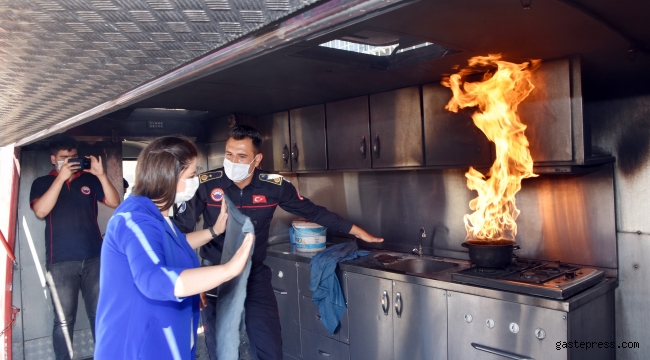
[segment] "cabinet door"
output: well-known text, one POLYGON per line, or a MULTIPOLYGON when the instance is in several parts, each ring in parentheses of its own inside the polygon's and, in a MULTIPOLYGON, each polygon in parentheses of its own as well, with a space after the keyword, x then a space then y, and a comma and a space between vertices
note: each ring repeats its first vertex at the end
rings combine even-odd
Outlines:
POLYGON ((376 359, 386 360, 392 358, 393 350, 393 322, 392 293, 392 281, 369 276, 361 275, 348 272, 348 307, 350 339, 350 358, 355 360, 376 359))
POLYGON ((323 103, 318 105, 295 109, 290 111, 290 124, 292 144, 290 148, 291 154, 292 167, 293 171, 310 170, 327 170, 326 145, 325 118, 325 109, 323 103))
POLYGON ((446 291, 444 290, 401 282, 394 282, 393 295, 394 359, 447 359, 447 306, 446 291))
POLYGON ((420 101, 420 87, 410 87, 371 95, 370 100, 372 167, 377 168, 385 168, 423 165, 422 128, 422 121, 420 101))
POLYGON ((471 115, 477 109, 473 108, 455 113, 444 109, 452 96, 451 90, 439 84, 429 84, 423 86, 424 135, 425 143, 426 165, 433 166, 489 166, 491 162, 491 146, 489 140, 474 124, 471 115))
POLYGON ((284 172, 291 171, 290 150, 291 144, 289 130, 289 112, 279 112, 259 117, 258 128, 263 138, 262 149, 263 158, 261 163, 260 168, 266 171, 279 172, 284 172))
POLYGON ((272 269, 272 284, 275 295, 277 301, 280 318, 282 343, 283 352, 297 358, 301 358, 301 347, 299 317, 299 308, 298 285, 296 263, 291 261, 267 257, 264 263, 272 269))
MULTIPOLYGON (((574 138, 572 136, 583 136, 582 129, 582 116, 573 117, 572 111, 580 110, 572 107, 572 94, 576 101, 581 97, 580 90, 579 67, 572 71, 569 59, 562 59, 543 63, 532 74, 531 81, 535 87, 528 96, 518 107, 518 113, 522 122, 527 126, 525 134, 530 144, 529 149, 534 162, 572 161, 574 157, 573 151, 583 147, 582 139, 574 138), (573 144, 576 140, 580 140, 580 144, 573 144)), ((585 150, 580 150, 583 156, 585 150)))
MULTIPOLYGON (((300 318, 301 328, 323 336, 331 338, 345 343, 349 343, 349 326, 348 311, 344 312, 340 320, 340 325, 333 335, 328 331, 322 323, 319 309, 312 300, 313 293, 309 289, 311 272, 308 263, 298 263, 298 283, 300 307, 300 318)), ((337 268, 336 272, 344 298, 348 300, 347 287, 347 273, 343 273, 337 268)))
POLYGON ((332 360, 350 360, 349 348, 348 345, 303 329, 301 334, 304 345, 303 360, 321 360, 325 359, 332 360))
POLYGON ((363 96, 326 104, 328 157, 330 169, 362 169, 371 167, 368 96, 363 96))

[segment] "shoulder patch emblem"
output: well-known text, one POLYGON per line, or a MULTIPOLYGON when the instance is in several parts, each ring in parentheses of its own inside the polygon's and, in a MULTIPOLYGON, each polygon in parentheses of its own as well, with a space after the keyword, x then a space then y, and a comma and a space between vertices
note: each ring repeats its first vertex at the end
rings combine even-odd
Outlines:
POLYGON ((284 178, 281 175, 277 174, 260 174, 259 177, 260 180, 263 181, 274 184, 275 185, 281 185, 284 178))
POLYGON ((224 193, 224 191, 220 188, 215 188, 211 190, 210 195, 213 201, 218 202, 219 202, 223 199, 224 193))
POLYGON ((222 177, 224 172, 220 171, 209 171, 211 172, 206 172, 199 175, 199 180, 201 184, 211 180, 218 179, 222 177))

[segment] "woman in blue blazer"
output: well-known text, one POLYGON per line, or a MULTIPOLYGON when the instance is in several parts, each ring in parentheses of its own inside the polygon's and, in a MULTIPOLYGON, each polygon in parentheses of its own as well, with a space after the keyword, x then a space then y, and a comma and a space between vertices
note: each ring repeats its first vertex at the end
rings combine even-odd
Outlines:
POLYGON ((186 234, 181 233, 167 216, 172 204, 191 199, 200 184, 196 175, 197 151, 193 144, 185 139, 176 137, 163 137, 153 141, 140 154, 136 171, 136 179, 132 194, 116 210, 108 225, 101 252, 100 293, 96 317, 96 339, 94 359, 99 360, 138 359, 173 359, 194 360, 196 337, 199 318, 199 294, 216 287, 240 274, 246 265, 253 240, 253 234, 248 234, 244 242, 231 261, 223 265, 200 267, 194 250, 225 231, 227 212, 225 205, 215 225, 211 228, 186 234))

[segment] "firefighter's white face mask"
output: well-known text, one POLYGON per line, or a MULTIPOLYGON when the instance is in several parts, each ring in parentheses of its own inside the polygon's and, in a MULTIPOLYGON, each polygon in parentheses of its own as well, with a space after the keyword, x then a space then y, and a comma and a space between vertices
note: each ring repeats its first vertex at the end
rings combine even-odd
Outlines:
POLYGON ((249 172, 249 168, 252 163, 255 162, 257 156, 255 156, 252 162, 248 164, 244 164, 234 163, 227 159, 224 159, 224 170, 227 177, 235 183, 240 182, 246 179, 251 176, 253 172, 249 172))

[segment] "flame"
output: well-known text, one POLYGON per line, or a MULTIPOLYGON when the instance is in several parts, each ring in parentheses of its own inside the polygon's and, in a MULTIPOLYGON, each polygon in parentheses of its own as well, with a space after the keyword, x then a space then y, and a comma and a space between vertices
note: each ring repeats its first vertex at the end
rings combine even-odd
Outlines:
POLYGON ((540 61, 536 60, 519 64, 501 61, 501 54, 474 57, 469 60, 470 67, 459 71, 443 81, 443 85, 451 88, 453 97, 446 106, 447 111, 458 112, 461 108, 478 106, 478 110, 472 116, 475 125, 495 144, 496 158, 489 172, 485 176, 471 166, 466 175, 468 188, 477 191, 478 197, 470 201, 469 206, 474 212, 463 217, 467 233, 466 240, 501 241, 515 241, 517 226, 515 222, 520 212, 516 207, 515 195, 521 188, 522 179, 538 176, 533 173, 533 161, 528 148, 529 143, 524 133, 526 126, 521 122, 517 113, 517 107, 530 93, 534 88, 531 79, 531 71, 538 66, 540 61), (481 82, 466 82, 466 76, 477 72, 484 66, 496 67, 496 71, 485 73, 481 82))

